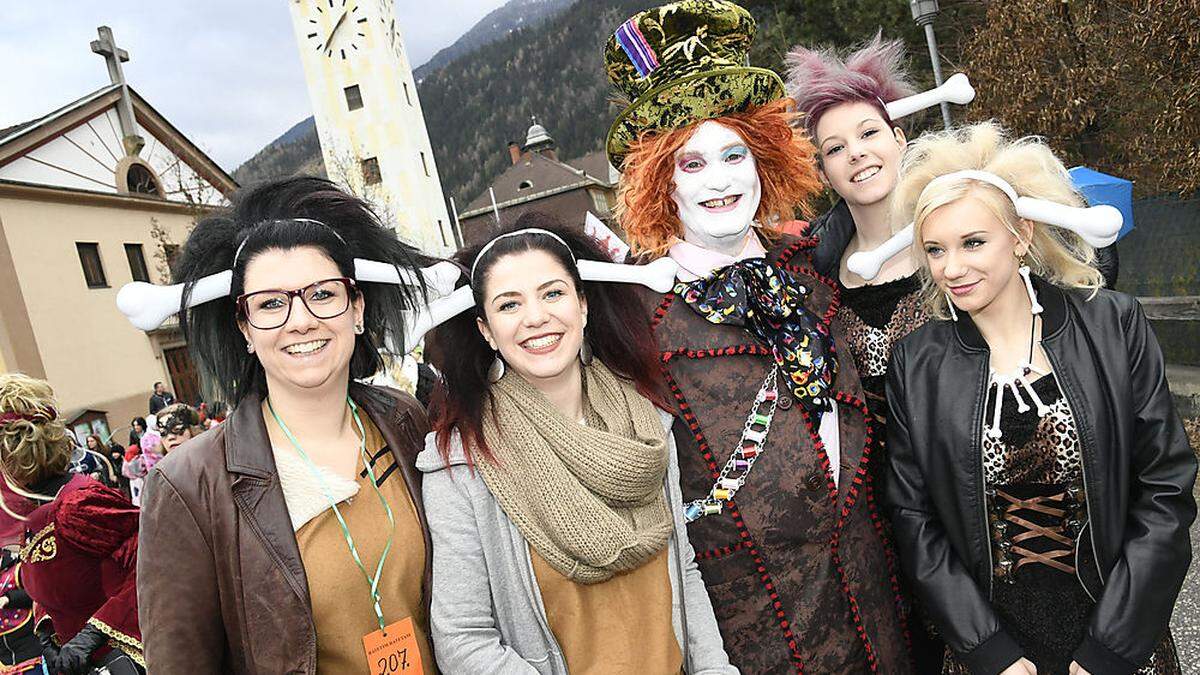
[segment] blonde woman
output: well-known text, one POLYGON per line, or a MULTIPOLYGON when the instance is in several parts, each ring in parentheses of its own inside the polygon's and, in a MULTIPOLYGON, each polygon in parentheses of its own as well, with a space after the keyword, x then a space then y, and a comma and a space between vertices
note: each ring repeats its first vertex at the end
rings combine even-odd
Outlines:
POLYGON ((953 673, 1085 673, 1180 672, 1167 624, 1191 557, 1188 529, 1197 511, 1191 491, 1197 466, 1167 388, 1161 351, 1141 308, 1132 297, 1102 289, 1091 251, 1077 233, 1093 226, 1060 161, 1037 139, 1010 140, 992 123, 922 137, 906 153, 894 198, 894 222, 912 222, 925 308, 936 318, 899 343, 888 368, 890 477, 888 489, 895 534, 907 573, 950 648, 944 670, 953 673), (1020 218, 1032 198, 1057 225, 1020 218))
POLYGON ((0 373, 0 539, 5 544, 20 544, 21 584, 40 609, 38 629, 48 673, 82 674, 104 665, 113 674, 143 672, 142 648, 136 603, 135 572, 137 553, 138 512, 122 494, 88 476, 68 472, 73 447, 69 433, 59 415, 51 387, 44 381, 16 373, 0 373))

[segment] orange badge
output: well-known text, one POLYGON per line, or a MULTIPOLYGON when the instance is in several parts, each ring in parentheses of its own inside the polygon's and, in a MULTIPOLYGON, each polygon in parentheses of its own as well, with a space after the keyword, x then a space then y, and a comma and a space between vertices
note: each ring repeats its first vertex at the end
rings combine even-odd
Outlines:
POLYGON ((421 656, 415 635, 412 618, 407 617, 388 626, 382 630, 377 630, 363 637, 363 642, 371 675, 415 674, 423 672, 421 656))

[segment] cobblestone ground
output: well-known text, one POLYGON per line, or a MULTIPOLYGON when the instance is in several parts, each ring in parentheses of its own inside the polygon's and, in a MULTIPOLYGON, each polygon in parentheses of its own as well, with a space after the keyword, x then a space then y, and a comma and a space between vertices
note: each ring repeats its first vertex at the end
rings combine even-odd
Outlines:
MULTIPOLYGON (((1191 541, 1193 549, 1193 561, 1176 604, 1171 623, 1171 627, 1184 673, 1188 675, 1200 675, 1200 519, 1193 526, 1191 532, 1191 541)), ((1200 501, 1200 483, 1195 493, 1200 501)))

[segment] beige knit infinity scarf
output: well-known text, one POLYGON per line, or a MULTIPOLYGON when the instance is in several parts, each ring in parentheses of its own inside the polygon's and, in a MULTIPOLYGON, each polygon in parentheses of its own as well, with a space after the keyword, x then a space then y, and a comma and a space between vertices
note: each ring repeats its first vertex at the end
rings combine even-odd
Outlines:
POLYGON ((665 433, 655 406, 598 361, 582 369, 587 427, 563 416, 541 393, 516 374, 511 372, 492 386, 495 416, 485 415, 484 438, 499 461, 483 461, 477 466, 487 486, 530 545, 554 568, 572 581, 587 584, 600 583, 619 573, 637 569, 664 548, 674 526, 663 489, 667 452, 665 433))

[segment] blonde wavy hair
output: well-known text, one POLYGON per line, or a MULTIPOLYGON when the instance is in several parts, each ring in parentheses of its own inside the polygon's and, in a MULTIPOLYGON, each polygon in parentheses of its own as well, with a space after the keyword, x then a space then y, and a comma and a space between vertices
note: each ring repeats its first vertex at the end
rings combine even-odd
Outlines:
POLYGON ((53 390, 47 382, 18 373, 2 373, 0 377, 0 413, 15 413, 28 416, 32 419, 16 419, 0 423, 0 470, 11 486, 19 492, 48 478, 65 473, 71 461, 73 446, 64 423, 57 415, 53 390))
MULTIPOLYGON (((1019 240, 1024 240, 1019 217, 1011 200, 995 186, 968 178, 940 182, 925 190, 936 177, 963 170, 979 170, 995 174, 1009 183, 1018 195, 1046 200, 1077 207, 1087 205, 1074 187, 1066 168, 1041 139, 1036 137, 1011 139, 997 123, 989 121, 946 131, 926 134, 909 146, 901 162, 900 177, 892 196, 891 219, 893 232, 914 223, 913 255, 922 281, 922 297, 925 308, 931 315, 944 319, 950 318, 947 298, 933 281, 921 242, 923 222, 936 209, 968 196, 976 198, 1019 240)), ((1029 220, 1033 227, 1026 262, 1033 272, 1059 287, 1097 289, 1103 285, 1103 277, 1094 265, 1096 251, 1078 235, 1069 230, 1029 220)))

